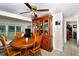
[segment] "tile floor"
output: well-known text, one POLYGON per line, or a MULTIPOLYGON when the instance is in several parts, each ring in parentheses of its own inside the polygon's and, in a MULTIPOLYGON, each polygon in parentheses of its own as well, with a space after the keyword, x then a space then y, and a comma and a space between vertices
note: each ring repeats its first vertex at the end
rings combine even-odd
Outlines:
POLYGON ((42 55, 45 56, 79 56, 79 47, 77 46, 75 40, 74 42, 74 38, 72 41, 68 42, 64 45, 64 49, 63 52, 62 52, 55 50, 51 51, 53 52, 48 52, 44 50, 41 50, 42 55))

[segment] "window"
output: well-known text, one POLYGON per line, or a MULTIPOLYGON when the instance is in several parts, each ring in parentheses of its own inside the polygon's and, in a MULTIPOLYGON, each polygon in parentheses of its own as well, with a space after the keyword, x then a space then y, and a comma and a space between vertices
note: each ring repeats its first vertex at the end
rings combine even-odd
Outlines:
POLYGON ((15 26, 8 26, 8 39, 10 39, 14 38, 15 34, 15 26))
POLYGON ((5 25, 0 25, 0 34, 2 34, 6 35, 6 29, 5 25))
POLYGON ((8 37, 7 35, 8 40, 13 39, 15 38, 16 34, 16 32, 21 32, 21 26, 8 26, 8 37))
POLYGON ((7 42, 8 41, 11 39, 15 38, 16 34, 16 32, 21 32, 21 26, 17 26, 9 25, 7 26, 3 24, 4 25, 0 24, 0 34, 4 34, 7 38, 7 42))
POLYGON ((9 30, 8 28, 9 32, 14 32, 15 30, 15 26, 9 26, 9 30))
POLYGON ((16 26, 16 32, 21 32, 21 26, 16 26))

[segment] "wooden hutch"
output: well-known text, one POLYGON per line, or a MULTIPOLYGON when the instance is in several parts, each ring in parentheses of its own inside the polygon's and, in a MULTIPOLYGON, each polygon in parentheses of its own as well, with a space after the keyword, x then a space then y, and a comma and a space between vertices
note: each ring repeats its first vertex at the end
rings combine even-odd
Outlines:
POLYGON ((41 48, 43 49, 51 52, 53 48, 53 45, 52 40, 53 42, 52 35, 52 30, 53 32, 52 28, 53 24, 52 26, 52 16, 51 15, 47 15, 33 19, 32 20, 32 27, 33 31, 38 32, 36 33, 40 33, 38 34, 42 36, 42 41, 41 48), (34 28, 36 29, 33 29, 34 28))

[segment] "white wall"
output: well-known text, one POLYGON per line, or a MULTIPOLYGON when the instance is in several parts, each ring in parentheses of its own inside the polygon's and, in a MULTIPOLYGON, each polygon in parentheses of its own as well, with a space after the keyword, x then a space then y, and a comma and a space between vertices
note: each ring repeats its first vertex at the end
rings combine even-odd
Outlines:
POLYGON ((63 41, 63 31, 64 33, 63 28, 63 16, 62 12, 58 12, 60 13, 56 13, 52 15, 53 17, 53 48, 60 51, 63 51, 63 44, 64 46, 63 41), (60 21, 60 25, 55 25, 56 20, 57 21, 60 21))
POLYGON ((79 17, 78 15, 77 22, 77 45, 79 45, 79 17))
POLYGON ((8 17, 0 16, 0 24, 11 25, 17 25, 22 27, 22 32, 26 31, 25 30, 25 27, 26 29, 28 25, 31 25, 31 22, 29 22, 17 19, 10 18, 8 17))
POLYGON ((16 14, 4 11, 0 10, 0 15, 3 16, 13 18, 21 20, 30 21, 32 21, 31 18, 26 17, 16 14))

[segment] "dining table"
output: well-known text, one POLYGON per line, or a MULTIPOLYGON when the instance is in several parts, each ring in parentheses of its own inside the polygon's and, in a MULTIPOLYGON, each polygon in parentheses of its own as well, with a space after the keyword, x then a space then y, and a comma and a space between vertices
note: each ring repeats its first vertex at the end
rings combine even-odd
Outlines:
POLYGON ((14 48, 15 49, 22 49, 32 47, 34 44, 34 38, 33 37, 27 38, 23 37, 18 39, 14 39, 10 42, 10 46, 14 48), (26 40, 27 39, 29 40, 26 40))
POLYGON ((9 43, 10 46, 15 49, 20 50, 21 50, 21 55, 25 55, 25 56, 29 55, 29 48, 33 47, 34 45, 34 37, 27 38, 23 37, 22 38, 14 39, 9 43), (27 39, 28 39, 28 40, 27 41, 27 39))

